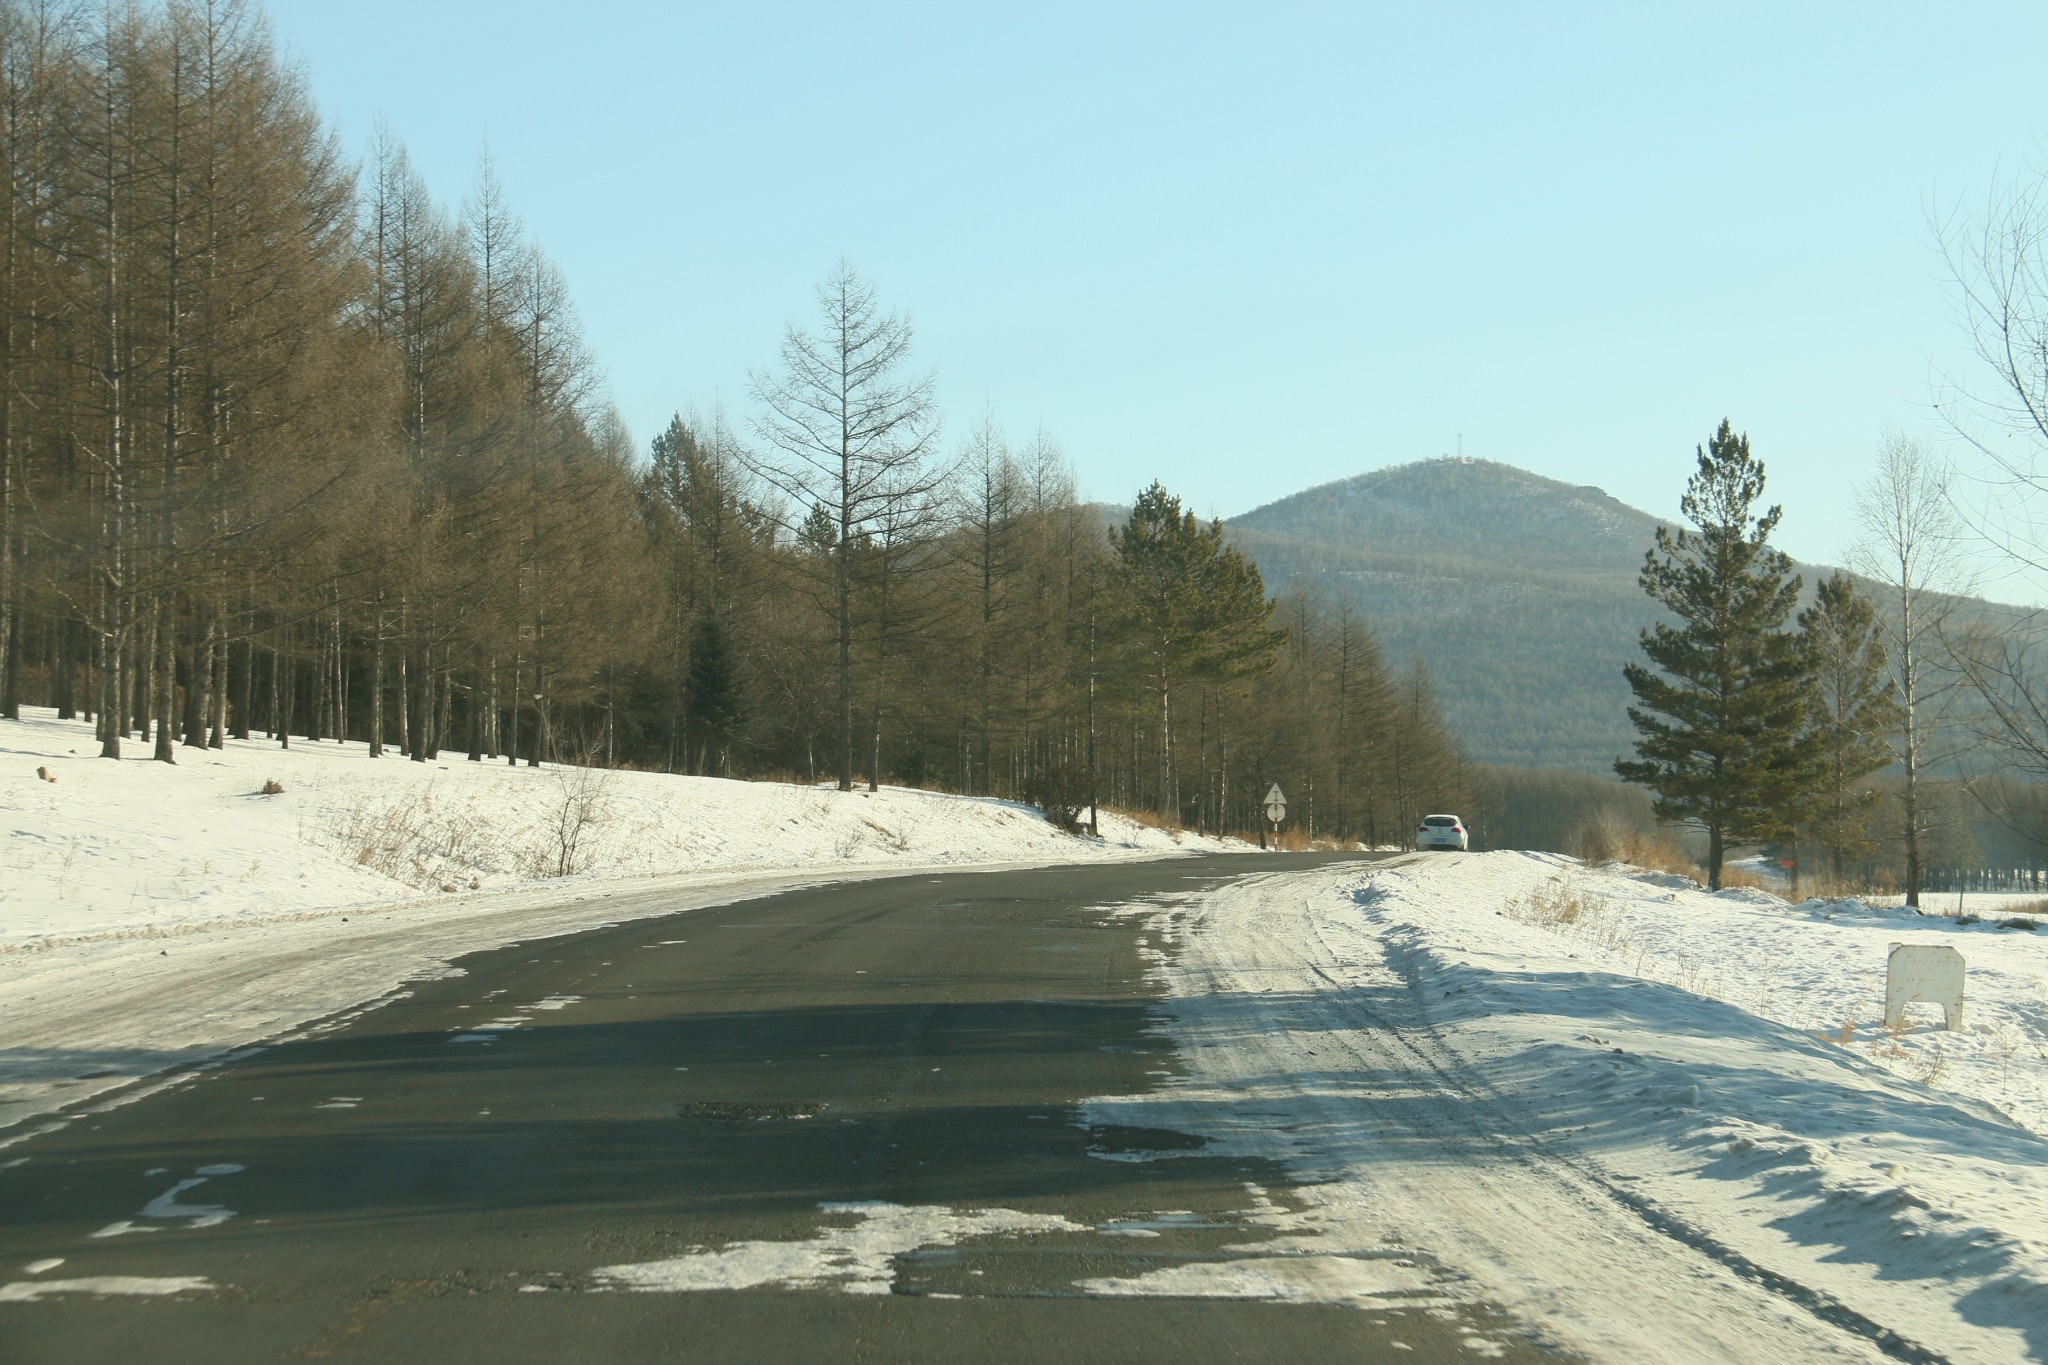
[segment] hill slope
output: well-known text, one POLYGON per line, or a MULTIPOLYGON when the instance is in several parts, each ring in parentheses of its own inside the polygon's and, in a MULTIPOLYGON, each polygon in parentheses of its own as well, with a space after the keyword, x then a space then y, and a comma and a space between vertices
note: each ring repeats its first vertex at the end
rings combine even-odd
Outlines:
POLYGON ((1568 485, 1496 462, 1448 457, 1379 471, 1304 491, 1230 520, 1229 527, 1275 591, 1309 580, 1367 613, 1392 664, 1420 656, 1433 672, 1443 704, 1472 757, 1483 761, 1604 772, 1631 742, 1621 665, 1636 656, 1638 634, 1656 614, 1635 581, 1660 521, 1591 487, 1568 485))

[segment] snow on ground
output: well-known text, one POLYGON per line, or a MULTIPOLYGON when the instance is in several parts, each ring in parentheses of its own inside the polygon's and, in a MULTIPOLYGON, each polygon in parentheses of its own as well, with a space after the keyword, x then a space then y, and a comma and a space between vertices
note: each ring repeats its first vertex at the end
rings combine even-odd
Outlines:
POLYGON ((933 869, 1143 858, 1243 844, 1165 833, 1105 812, 1101 840, 1069 837, 1020 804, 892 788, 875 793, 642 773, 467 762, 459 753, 417 764, 394 754, 372 761, 360 743, 235 741, 214 752, 179 748, 175 767, 156 763, 133 741, 120 762, 101 760, 89 726, 26 707, 23 721, 0 727, 0 1129, 376 999, 470 951, 834 880, 933 869))
MULTIPOLYGON (((1091 1101, 1088 1123, 1199 1133, 1214 1151, 1271 1156, 1307 1183, 1287 1206, 1263 1201, 1257 1215, 1284 1235, 1160 1284, 1090 1283, 1088 1292, 1195 1292, 1341 1303, 1399 1291, 1488 1299, 1595 1359, 2048 1359, 2048 936, 1848 901, 1792 906, 1755 890, 1709 895, 1676 878, 1501 852, 1271 875, 1207 896, 1136 907, 1159 921, 1154 959, 1185 1072, 1156 1093, 1091 1101), (1970 964, 1964 1029, 1948 1034, 1924 1006, 1895 1034, 1881 1028, 1884 955, 1893 941, 1951 943, 1970 964)), ((1022 806, 915 792, 841 793, 800 786, 367 757, 359 745, 239 743, 163 765, 99 760, 87 728, 40 713, 0 731, 0 1125, 17 1141, 39 1116, 117 1088, 120 1103, 252 1042, 337 1025, 465 952, 807 885, 926 868, 1154 856, 1206 845, 1114 821, 1101 842, 1068 838, 1022 806)), ((810 1252, 861 1263, 926 1234, 924 1213, 862 1210, 810 1252)), ((622 1288, 672 1280, 754 1273, 729 1257, 714 1264, 616 1268, 622 1288)), ((141 1280, 98 1292, 169 1292, 141 1280)))
POLYGON ((1559 1344, 1602 1360, 2048 1359, 2048 1146, 2042 1124, 2048 942, 2029 933, 1932 921, 1853 904, 1790 906, 1757 892, 1703 893, 1674 878, 1588 870, 1551 855, 1495 853, 1412 858, 1395 865, 1268 876, 1207 898, 1138 906, 1173 947, 1154 964, 1167 994, 1161 1013, 1187 1071, 1157 1093, 1092 1100, 1087 1121, 1202 1134, 1209 1153, 1270 1156, 1305 1181, 1306 1208, 1270 1220, 1325 1255, 1381 1256, 1400 1248, 1462 1290, 1533 1320, 1559 1344), (1965 1031, 1941 1033, 1930 1009, 1894 1038, 1880 1030, 1885 951, 1892 940, 1955 944, 1970 962, 1965 1031))
POLYGON ((103 761, 88 726, 29 708, 20 724, 0 724, 0 815, 11 827, 0 853, 0 943, 148 931, 527 886, 571 876, 581 881, 684 872, 1078 861, 1244 845, 1168 834, 1105 812, 1101 842, 1065 836, 1031 806, 895 788, 844 793, 824 787, 550 766, 537 769, 446 754, 432 763, 412 763, 393 753, 374 761, 355 743, 232 741, 221 751, 179 749, 175 768, 152 762, 148 746, 129 741, 120 762, 103 761))

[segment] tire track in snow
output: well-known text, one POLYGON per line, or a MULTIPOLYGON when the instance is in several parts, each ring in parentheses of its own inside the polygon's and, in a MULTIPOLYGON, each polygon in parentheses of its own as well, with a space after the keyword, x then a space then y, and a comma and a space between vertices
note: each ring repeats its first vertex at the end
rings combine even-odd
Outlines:
MULTIPOLYGON (((1483 1108, 1506 1154, 1537 1174, 1556 1180, 1565 1172, 1637 1217, 1649 1229, 1716 1262, 1832 1326, 1866 1338, 1889 1357, 1919 1365, 1948 1365, 1948 1358, 1843 1303, 1834 1296, 1763 1265, 1648 1198, 1623 1187, 1582 1152, 1565 1149, 1531 1132, 1517 1121, 1501 1096, 1472 1069, 1459 1066, 1429 1016, 1427 998, 1411 955, 1394 948, 1388 952, 1389 963, 1406 983, 1419 1027, 1402 1025, 1362 1002, 1357 1009, 1379 1031, 1426 1068, 1448 1089, 1476 1108, 1483 1108), (1417 1034, 1428 1039, 1429 1047, 1418 1041, 1417 1034)), ((1310 961, 1309 968, 1331 986, 1343 987, 1319 965, 1310 961)), ((1318 929, 1318 942, 1331 946, 1318 929)))
POLYGON ((1388 1226, 1506 1307, 1542 1323, 1572 1345, 1612 1358, 1945 1361, 1945 1357, 1794 1279, 1758 1264, 1618 1184, 1581 1153, 1569 1157, 1530 1135, 1508 1116, 1506 1103, 1459 1061, 1422 1008, 1421 987, 1390 963, 1349 959, 1321 933, 1314 899, 1277 872, 1207 896, 1141 906, 1176 952, 1159 973, 1168 996, 1158 1007, 1190 1074, 1158 1097, 1121 1097, 1100 1103, 1152 1114, 1134 1122, 1198 1133, 1218 1149, 1274 1157, 1329 1194, 1324 1208, 1306 1222, 1326 1238, 1383 1244, 1388 1226), (1373 990, 1415 1002, 1422 1024, 1396 1023, 1362 997, 1373 990), (1353 965, 1364 975, 1345 983, 1324 970, 1316 958, 1353 965), (1361 1228, 1360 1209, 1376 1220, 1361 1228))

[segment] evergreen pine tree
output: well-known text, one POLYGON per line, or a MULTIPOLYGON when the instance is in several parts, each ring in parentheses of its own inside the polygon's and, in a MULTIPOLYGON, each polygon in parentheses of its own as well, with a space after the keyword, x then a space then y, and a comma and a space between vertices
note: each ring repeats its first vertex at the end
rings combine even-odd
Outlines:
POLYGON ((1846 576, 1837 572, 1818 585, 1816 601, 1797 618, 1812 660, 1814 724, 1818 778, 1809 806, 1807 834, 1828 855, 1831 874, 1839 881, 1849 860, 1865 856, 1876 847, 1868 829, 1881 795, 1863 780, 1891 762, 1889 738, 1902 716, 1874 608, 1846 576))
POLYGON ((1176 687, 1192 679, 1222 683, 1262 676, 1272 670, 1287 632, 1268 626, 1274 608, 1257 567, 1229 542, 1220 520, 1204 524, 1156 481, 1137 498, 1129 520, 1108 532, 1119 568, 1119 628, 1147 656, 1159 739, 1157 805, 1162 815, 1178 817, 1173 698, 1176 687))
POLYGON ((1636 759, 1615 762, 1621 778, 1650 788, 1659 820, 1697 822, 1709 834, 1708 882, 1719 890, 1725 851, 1732 842, 1780 839, 1791 835, 1802 802, 1815 783, 1809 657, 1800 636, 1783 630, 1802 586, 1787 557, 1767 544, 1783 510, 1774 506, 1759 517, 1750 512, 1764 488, 1764 468, 1725 419, 1706 447, 1697 451, 1697 466, 1681 501, 1681 512, 1698 530, 1659 528, 1639 579, 1644 591, 1679 619, 1679 626, 1659 622, 1640 636, 1652 668, 1632 662, 1623 671, 1638 703, 1627 711, 1639 734, 1636 759))
POLYGON ((729 630, 724 620, 715 611, 705 610, 693 624, 686 687, 685 723, 696 746, 698 771, 725 774, 731 746, 745 720, 744 697, 729 630))

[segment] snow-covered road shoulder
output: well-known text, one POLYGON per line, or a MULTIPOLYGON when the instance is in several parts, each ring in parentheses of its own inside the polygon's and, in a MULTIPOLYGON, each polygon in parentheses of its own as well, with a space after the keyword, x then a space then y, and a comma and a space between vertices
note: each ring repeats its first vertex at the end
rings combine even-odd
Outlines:
POLYGON ((1912 928, 1894 912, 1790 906, 1754 895, 1711 896, 1662 879, 1584 870, 1566 858, 1504 853, 1411 859, 1386 867, 1269 877, 1203 901, 1152 908, 1175 950, 1161 958, 1165 1021, 1189 1071, 1159 1096, 1103 1097, 1089 1121, 1198 1132, 1218 1151, 1272 1156, 1315 1185, 1302 1227, 1343 1252, 1409 1247, 1574 1348, 1603 1359, 2042 1359, 2048 1349, 2048 1142, 2013 1115, 2038 1119, 2046 948, 2033 934, 1989 931, 1963 948, 1971 963, 1969 1031, 1939 1035, 1931 1013, 1895 1036, 1880 1030, 1885 947, 1912 928))

